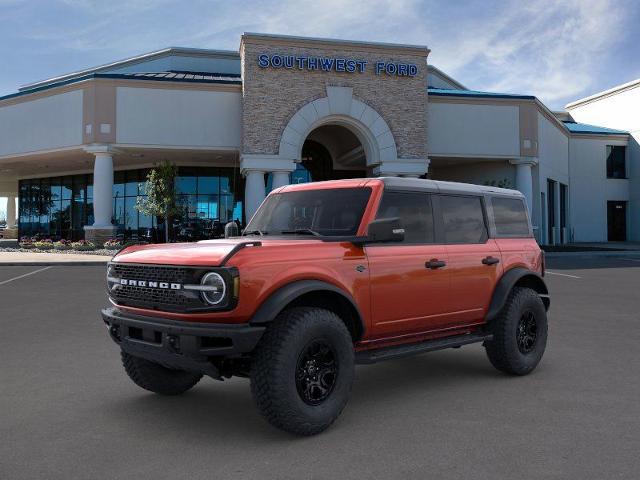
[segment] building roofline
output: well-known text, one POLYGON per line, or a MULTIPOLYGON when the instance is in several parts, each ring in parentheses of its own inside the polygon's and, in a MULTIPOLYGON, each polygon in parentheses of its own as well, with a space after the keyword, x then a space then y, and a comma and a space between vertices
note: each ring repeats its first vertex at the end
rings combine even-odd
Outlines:
POLYGON ((428 67, 428 71, 430 72, 432 71, 444 78, 447 81, 453 84, 463 90, 467 90, 469 89, 462 84, 440 69, 429 63, 428 67))
POLYGON ((427 56, 431 50, 428 47, 423 45, 390 43, 349 40, 331 38, 315 37, 309 37, 250 32, 245 32, 241 37, 241 44, 246 40, 256 39, 257 40, 264 40, 276 42, 289 42, 294 41, 300 44, 317 45, 324 45, 328 44, 353 46, 367 48, 390 50, 406 50, 412 53, 427 56))
POLYGON ((543 115, 557 126, 563 133, 569 137, 573 136, 578 137, 586 135, 610 137, 613 136, 628 137, 628 132, 608 129, 604 127, 592 126, 595 130, 581 131, 577 132, 571 131, 564 121, 560 120, 553 112, 536 97, 531 95, 508 94, 462 90, 438 89, 428 88, 428 96, 452 97, 463 98, 480 98, 488 100, 494 99, 507 100, 521 100, 534 102, 538 109, 543 115))
POLYGON ((581 135, 604 135, 611 136, 609 135, 625 136, 629 135, 629 131, 608 128, 584 123, 580 122, 570 121, 563 121, 572 134, 581 135), (581 129, 577 130, 572 130, 570 125, 575 125, 581 129))
POLYGON ((239 53, 235 51, 206 49, 179 47, 168 47, 163 49, 138 55, 124 59, 62 75, 34 82, 20 86, 18 90, 20 92, 40 87, 49 84, 56 83, 83 76, 94 73, 99 73, 104 70, 136 64, 156 58, 160 58, 174 54, 178 54, 190 56, 213 56, 223 58, 239 59, 239 53))
POLYGON ((468 97, 477 98, 491 98, 514 99, 518 99, 535 100, 537 97, 530 95, 514 94, 486 92, 480 91, 466 90, 444 89, 429 87, 428 92, 429 95, 440 96, 456 96, 468 98, 468 97))
MULTIPOLYGON (((137 80, 159 82, 195 83, 206 84, 216 84, 241 85, 242 81, 239 78, 231 80, 221 79, 202 79, 170 78, 143 76, 132 74, 97 73, 88 74, 68 79, 46 84, 0 97, 0 101, 21 97, 44 91, 93 79, 112 79, 137 80)), ((231 77, 237 77, 234 75, 228 75, 231 77)))
POLYGON ((588 103, 599 100, 599 99, 618 94, 633 88, 640 86, 640 79, 637 79, 611 88, 594 94, 590 96, 571 102, 565 105, 565 109, 569 110, 588 103))

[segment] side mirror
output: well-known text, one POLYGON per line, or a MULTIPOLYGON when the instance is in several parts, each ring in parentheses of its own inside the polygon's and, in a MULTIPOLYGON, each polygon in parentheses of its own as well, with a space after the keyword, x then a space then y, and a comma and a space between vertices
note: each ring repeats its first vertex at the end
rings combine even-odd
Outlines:
POLYGON ((366 243, 400 242, 404 240, 405 231, 400 222, 398 216, 393 218, 385 218, 377 219, 371 222, 368 227, 368 233, 366 243))

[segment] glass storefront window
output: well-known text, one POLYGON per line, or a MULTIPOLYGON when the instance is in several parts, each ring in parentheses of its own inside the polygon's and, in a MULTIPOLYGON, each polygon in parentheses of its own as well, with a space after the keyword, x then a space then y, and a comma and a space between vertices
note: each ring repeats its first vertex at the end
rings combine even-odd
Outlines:
POLYGON ((176 178, 175 182, 176 189, 179 194, 194 194, 197 190, 197 177, 193 176, 184 176, 180 174, 176 178))
MULTIPOLYGON (((79 239, 84 237, 83 226, 93 224, 93 175, 87 175, 20 180, 19 199, 20 213, 19 222, 20 236, 30 236, 37 235, 54 239, 79 239)), ((181 230, 191 232, 183 239, 192 240, 222 236, 225 222, 235 219, 242 221, 244 182, 236 168, 210 168, 180 167, 175 186, 180 193, 178 203, 184 213, 172 221, 172 237, 179 239, 181 230)), ((135 207, 138 196, 144 196, 147 170, 115 171, 113 191, 113 222, 117 235, 123 238, 138 238, 151 241, 164 238, 160 231, 164 225, 158 225, 158 219, 141 214, 135 207)))

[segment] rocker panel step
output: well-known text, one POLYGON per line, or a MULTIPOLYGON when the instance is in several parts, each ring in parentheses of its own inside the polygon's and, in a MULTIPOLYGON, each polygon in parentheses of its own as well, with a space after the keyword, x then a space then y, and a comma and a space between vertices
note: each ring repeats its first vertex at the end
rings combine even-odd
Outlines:
POLYGON ((479 333, 481 334, 472 334, 458 335, 450 337, 434 339, 407 345, 406 344, 378 349, 356 352, 355 358, 356 364, 370 364, 382 361, 405 357, 417 354, 440 350, 450 348, 454 348, 474 343, 482 342, 493 338, 492 334, 479 333))

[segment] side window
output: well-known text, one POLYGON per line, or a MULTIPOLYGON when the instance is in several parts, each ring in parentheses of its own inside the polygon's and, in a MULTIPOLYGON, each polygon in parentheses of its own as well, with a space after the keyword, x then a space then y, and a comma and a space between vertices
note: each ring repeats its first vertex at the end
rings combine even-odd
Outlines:
POLYGON ((529 226, 526 211, 526 207, 524 201, 520 199, 493 197, 491 200, 492 204, 497 235, 513 237, 517 236, 526 237, 530 236, 529 226))
POLYGON ((483 243, 487 240, 488 235, 484 219, 482 203, 480 197, 462 196, 440 195, 440 204, 443 218, 444 236, 447 243, 483 243))
POLYGON ((430 195, 426 193, 399 192, 385 191, 377 213, 377 218, 388 218, 399 217, 401 224, 405 230, 405 236, 404 243, 434 243, 434 225, 431 201, 430 195))

